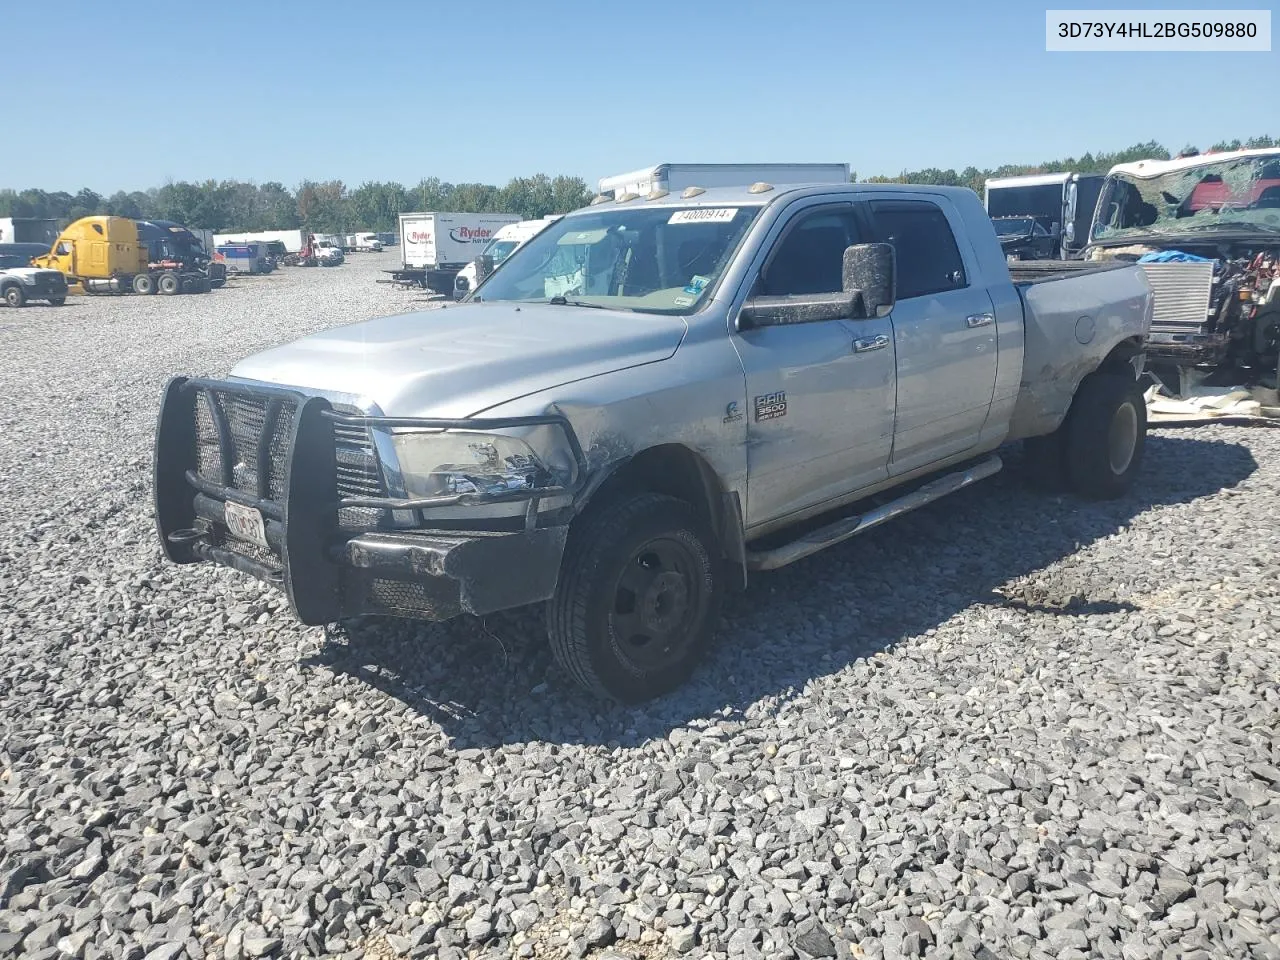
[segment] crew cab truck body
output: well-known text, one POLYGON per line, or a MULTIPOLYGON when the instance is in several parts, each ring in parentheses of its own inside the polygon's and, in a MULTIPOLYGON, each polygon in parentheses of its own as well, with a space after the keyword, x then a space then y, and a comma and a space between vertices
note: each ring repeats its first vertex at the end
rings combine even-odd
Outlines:
POLYGON ((518 249, 460 305, 337 328, 242 360, 225 380, 172 379, 165 390, 156 439, 154 489, 159 536, 170 561, 222 563, 282 587, 301 621, 317 625, 366 613, 433 620, 546 602, 549 637, 557 659, 585 688, 624 700, 645 700, 682 682, 710 642, 721 596, 753 572, 782 566, 1000 470, 999 446, 1025 438, 1040 481, 1100 498, 1126 492, 1141 462, 1146 420, 1137 379, 1151 313, 1151 287, 1138 266, 1075 264, 1076 270, 1014 283, 988 217, 974 192, 952 188, 848 184, 711 189, 693 196, 605 202, 566 216, 518 249))
POLYGON ((29 258, 18 255, 0 253, 0 301, 11 307, 21 307, 33 301, 43 300, 53 306, 60 306, 65 303, 67 295, 67 284, 64 275, 56 270, 36 268, 29 265, 29 258))

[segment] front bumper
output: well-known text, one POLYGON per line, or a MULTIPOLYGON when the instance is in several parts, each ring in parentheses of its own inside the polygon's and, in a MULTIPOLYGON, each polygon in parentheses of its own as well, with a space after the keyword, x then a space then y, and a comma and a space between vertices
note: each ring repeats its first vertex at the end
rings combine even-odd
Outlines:
POLYGON ((514 532, 395 529, 388 524, 392 514, 496 499, 463 494, 417 500, 356 493, 348 489, 353 470, 340 438, 373 425, 479 429, 553 423, 563 426, 580 461, 580 448, 563 417, 539 417, 494 421, 403 420, 337 413, 328 401, 281 389, 178 377, 167 384, 161 407, 154 454, 154 492, 157 529, 167 559, 178 564, 210 562, 236 569, 285 590, 294 614, 305 624, 318 625, 367 613, 440 621, 465 613, 480 615, 546 600, 555 592, 568 527, 539 524, 538 501, 572 492, 559 487, 509 492, 500 499, 527 501, 523 528, 514 532), (267 547, 233 538, 225 521, 227 500, 260 511, 267 547), (245 433, 244 423, 261 426, 257 437, 245 433))
POLYGON ((1224 334, 1201 333, 1170 333, 1157 331, 1150 334, 1145 345, 1148 361, 1170 361, 1190 365, 1222 363, 1231 348, 1231 339, 1224 334))

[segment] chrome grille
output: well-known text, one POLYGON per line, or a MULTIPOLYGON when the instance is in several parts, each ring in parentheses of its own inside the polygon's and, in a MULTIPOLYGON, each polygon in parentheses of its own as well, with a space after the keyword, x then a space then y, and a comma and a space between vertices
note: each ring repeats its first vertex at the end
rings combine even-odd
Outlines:
MULTIPOLYGON (((377 497, 383 495, 383 485, 379 466, 369 427, 333 423, 338 491, 341 496, 377 497)), ((337 407, 337 412, 362 415, 361 411, 350 408, 337 407)))
POLYGON ((1214 265, 1211 261, 1190 263, 1140 263, 1153 289, 1154 301, 1153 333, 1174 334, 1206 334, 1212 290, 1214 265))

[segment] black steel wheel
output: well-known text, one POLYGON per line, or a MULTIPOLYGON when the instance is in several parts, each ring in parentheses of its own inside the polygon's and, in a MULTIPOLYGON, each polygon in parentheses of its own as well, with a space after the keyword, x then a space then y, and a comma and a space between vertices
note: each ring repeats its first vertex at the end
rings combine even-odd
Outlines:
POLYGON ((1119 498, 1129 491, 1142 463, 1147 429, 1146 408, 1141 388, 1133 378, 1121 374, 1095 373, 1085 378, 1078 390, 1065 425, 1065 451, 1068 476, 1074 490, 1085 497, 1102 500, 1119 498))
POLYGON ((686 680, 709 646, 719 613, 720 587, 714 539, 688 503, 659 494, 640 494, 611 503, 583 520, 583 528, 571 532, 555 597, 549 603, 547 622, 552 649, 559 663, 587 690, 628 703, 646 701, 674 689, 686 680))

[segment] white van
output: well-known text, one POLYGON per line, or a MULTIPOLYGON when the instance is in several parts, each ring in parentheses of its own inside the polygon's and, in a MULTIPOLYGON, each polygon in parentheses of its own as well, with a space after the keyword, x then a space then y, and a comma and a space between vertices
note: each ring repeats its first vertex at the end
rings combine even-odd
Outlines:
MULTIPOLYGON (((506 225, 498 230, 487 246, 481 251, 481 255, 492 257, 495 268, 513 252, 555 221, 560 219, 560 215, 553 215, 537 220, 523 221, 506 225)), ((476 275, 476 266, 474 259, 461 270, 455 279, 455 299, 460 299, 477 286, 476 275)))

